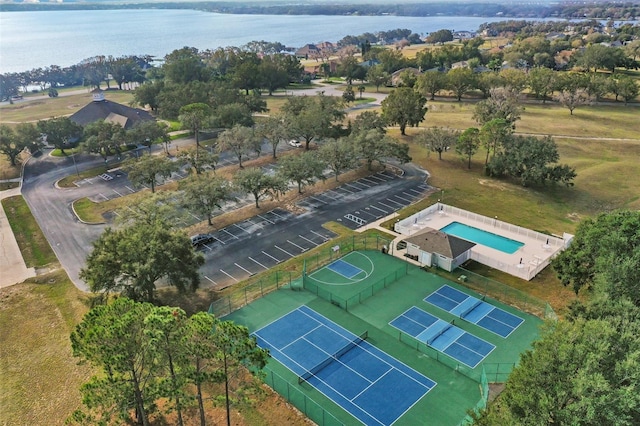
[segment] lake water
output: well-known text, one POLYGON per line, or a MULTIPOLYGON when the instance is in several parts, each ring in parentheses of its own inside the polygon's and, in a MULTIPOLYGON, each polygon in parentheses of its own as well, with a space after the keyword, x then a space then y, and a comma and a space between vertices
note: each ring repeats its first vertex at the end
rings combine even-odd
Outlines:
POLYGON ((70 66, 95 55, 109 55, 118 56, 138 54, 148 54, 159 57, 185 46, 195 47, 201 50, 230 46, 241 46, 253 40, 279 42, 292 47, 300 47, 308 43, 327 41, 335 42, 347 35, 359 35, 366 32, 386 31, 401 28, 407 28, 418 34, 426 34, 440 29, 461 30, 477 30, 482 23, 500 21, 506 18, 458 17, 345 16, 237 15, 219 14, 190 10, 148 10, 61 11, 35 12, 0 12, 0 72, 18 72, 51 65, 70 66))

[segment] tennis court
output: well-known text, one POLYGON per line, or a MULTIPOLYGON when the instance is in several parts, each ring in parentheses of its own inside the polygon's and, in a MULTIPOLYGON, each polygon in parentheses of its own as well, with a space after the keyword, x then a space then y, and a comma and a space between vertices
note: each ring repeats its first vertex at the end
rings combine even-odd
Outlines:
POLYGON ((416 339, 457 360, 471 368, 475 368, 482 361, 495 349, 495 345, 487 342, 457 327, 451 323, 442 320, 414 306, 410 308, 392 321, 390 325, 410 335, 416 339))
POLYGON ((317 284, 334 285, 341 286, 354 284, 365 280, 371 276, 376 269, 372 260, 366 253, 360 252, 352 252, 319 269, 308 275, 309 280, 317 284))
POLYGON ((362 274, 363 278, 366 274, 363 270, 341 259, 339 259, 326 266, 328 269, 339 274, 348 279, 352 279, 361 274, 362 274))
POLYGON ((465 320, 479 326, 504 338, 508 337, 512 332, 520 326, 524 320, 516 316, 479 299, 458 290, 448 285, 444 285, 424 299, 425 301, 465 320))
POLYGON ((273 357, 299 376, 299 382, 307 382, 366 425, 391 425, 433 388, 437 383, 366 342, 366 334, 357 336, 307 306, 301 306, 254 332, 259 346, 269 349, 273 357))

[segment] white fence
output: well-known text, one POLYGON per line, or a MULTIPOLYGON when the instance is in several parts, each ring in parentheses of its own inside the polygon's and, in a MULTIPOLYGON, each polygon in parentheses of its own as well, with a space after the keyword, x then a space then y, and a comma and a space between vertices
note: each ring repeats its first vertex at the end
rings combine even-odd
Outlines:
POLYGON ((513 236, 522 236, 531 245, 537 246, 536 250, 540 250, 539 254, 535 254, 526 264, 521 262, 491 257, 476 250, 471 249, 471 259, 483 264, 526 280, 530 280, 546 267, 557 254, 569 244, 573 236, 565 233, 562 239, 498 220, 497 216, 492 218, 461 209, 439 202, 407 218, 397 222, 394 227, 395 231, 403 235, 411 236, 430 226, 430 222, 434 221, 437 217, 449 216, 454 220, 458 218, 469 225, 482 224, 499 234, 513 236))

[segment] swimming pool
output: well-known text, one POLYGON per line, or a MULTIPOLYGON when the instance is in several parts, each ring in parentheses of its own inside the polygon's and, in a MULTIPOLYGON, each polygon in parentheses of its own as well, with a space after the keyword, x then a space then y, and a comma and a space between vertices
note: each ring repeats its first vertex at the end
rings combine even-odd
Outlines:
POLYGON ((514 240, 458 222, 453 222, 439 230, 442 232, 482 245, 501 251, 508 254, 512 254, 525 244, 524 243, 514 240))

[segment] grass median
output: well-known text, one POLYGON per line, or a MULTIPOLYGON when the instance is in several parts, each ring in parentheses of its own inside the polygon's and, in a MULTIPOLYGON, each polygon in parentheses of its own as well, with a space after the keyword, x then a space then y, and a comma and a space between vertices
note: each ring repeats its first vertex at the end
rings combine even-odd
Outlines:
POLYGON ((45 237, 22 196, 14 196, 2 200, 2 205, 6 213, 9 222, 27 267, 42 267, 58 261, 55 254, 45 237))

